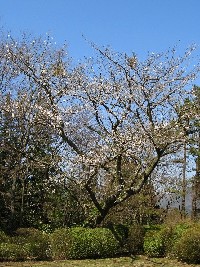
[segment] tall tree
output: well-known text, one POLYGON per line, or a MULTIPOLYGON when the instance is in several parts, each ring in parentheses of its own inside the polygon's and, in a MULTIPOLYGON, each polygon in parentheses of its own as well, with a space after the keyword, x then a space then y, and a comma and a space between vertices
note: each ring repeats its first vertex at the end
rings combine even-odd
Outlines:
POLYGON ((192 101, 192 106, 196 111, 197 115, 192 118, 190 128, 190 133, 191 137, 190 141, 191 147, 191 152, 195 159, 195 173, 193 181, 193 192, 192 211, 192 215, 195 220, 200 213, 200 114, 200 87, 196 86, 194 86, 194 95, 195 97, 193 103, 192 101))
POLYGON ((195 78, 200 70, 198 66, 191 70, 186 70, 185 65, 194 47, 189 48, 183 56, 176 56, 176 49, 160 54, 149 54, 146 60, 140 62, 136 55, 129 56, 115 53, 107 49, 103 50, 95 48, 99 56, 95 59, 81 65, 72 67, 66 53, 65 48, 57 49, 52 45, 50 39, 30 42, 24 39, 19 43, 12 39, 3 45, 5 61, 11 66, 10 71, 14 77, 14 81, 24 81, 27 88, 32 84, 32 90, 46 99, 46 103, 38 106, 42 113, 40 120, 42 124, 50 125, 57 133, 65 145, 63 152, 65 159, 65 169, 68 178, 81 185, 91 206, 95 207, 96 211, 91 222, 93 226, 101 224, 111 209, 119 205, 140 192, 151 176, 155 169, 164 158, 176 152, 185 141, 186 134, 185 129, 186 125, 183 116, 190 117, 190 112, 180 112, 179 105, 183 104, 186 98, 192 94, 187 87, 195 78), (126 165, 131 166, 131 173, 126 171, 126 165))
MULTIPOLYGON (((2 206, 1 213, 1 224, 11 229, 20 226, 30 225, 39 221, 45 221, 45 213, 44 209, 46 192, 48 191, 51 176, 56 175, 58 168, 58 164, 60 160, 53 133, 47 125, 42 125, 38 122, 40 115, 35 104, 35 98, 27 92, 19 90, 13 94, 3 94, 0 102, 1 112, 1 128, 0 135, 1 139, 0 158, 0 172, 1 190, 0 188, 2 206)), ((37 98, 37 103, 40 102, 37 98)))

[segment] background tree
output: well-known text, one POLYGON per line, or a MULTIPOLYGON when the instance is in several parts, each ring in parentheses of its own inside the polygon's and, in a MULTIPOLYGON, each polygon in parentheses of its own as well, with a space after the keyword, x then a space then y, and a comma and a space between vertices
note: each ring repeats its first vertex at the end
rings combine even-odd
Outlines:
POLYGON ((190 141, 191 149, 191 153, 193 156, 195 160, 195 174, 193 180, 193 196, 192 215, 194 219, 197 218, 200 212, 200 116, 199 118, 200 110, 200 87, 194 86, 194 92, 195 98, 193 102, 192 101, 192 106, 196 111, 197 115, 192 118, 190 128, 191 139, 190 141))
POLYGON ((50 187, 52 175, 56 176, 58 172, 60 159, 57 151, 55 139, 52 132, 49 127, 42 125, 39 121, 40 113, 36 107, 35 97, 27 90, 20 90, 10 93, 6 93, 2 94, 1 103, 1 134, 0 166, 1 196, 2 209, 1 210, 1 225, 11 229, 21 226, 37 225, 39 221, 44 222, 48 220, 45 214, 44 206, 47 199, 47 193, 50 187))

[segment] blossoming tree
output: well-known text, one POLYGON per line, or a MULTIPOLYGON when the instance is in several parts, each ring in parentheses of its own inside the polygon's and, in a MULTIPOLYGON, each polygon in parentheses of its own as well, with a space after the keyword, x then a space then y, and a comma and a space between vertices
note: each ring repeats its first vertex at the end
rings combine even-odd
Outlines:
POLYGON ((176 152, 185 141, 187 134, 187 124, 183 118, 193 116, 191 109, 181 113, 179 107, 183 104, 186 98, 192 98, 191 82, 196 78, 200 69, 198 65, 193 68, 187 68, 187 62, 195 47, 190 48, 180 57, 173 48, 165 53, 155 54, 149 54, 146 60, 140 62, 136 55, 117 54, 108 49, 100 49, 96 46, 97 57, 76 66, 72 64, 65 47, 58 49, 53 46, 50 38, 44 41, 40 39, 29 42, 26 38, 18 42, 12 39, 5 41, 1 43, 1 68, 6 70, 7 76, 6 82, 2 82, 2 95, 6 95, 7 91, 23 87, 31 91, 35 98, 44 98, 43 104, 37 107, 40 112, 39 124, 51 126, 54 132, 59 136, 63 146, 64 167, 67 179, 75 185, 81 187, 86 197, 89 209, 93 209, 90 223, 94 226, 101 224, 112 208, 124 202, 132 196, 138 194, 151 176, 154 171, 163 160, 176 152))

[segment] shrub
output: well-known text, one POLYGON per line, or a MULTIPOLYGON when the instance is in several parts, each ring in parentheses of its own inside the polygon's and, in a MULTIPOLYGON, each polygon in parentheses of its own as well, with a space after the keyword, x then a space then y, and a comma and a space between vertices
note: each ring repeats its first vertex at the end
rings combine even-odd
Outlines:
POLYGON ((184 261, 188 263, 200 263, 200 227, 192 227, 183 233, 181 237, 175 244, 173 248, 174 257, 175 255, 179 260, 184 261))
POLYGON ((114 237, 112 233, 109 229, 103 228, 90 229, 78 227, 75 228, 57 230, 51 235, 52 245, 52 254, 54 259, 73 259, 92 258, 109 257, 113 256, 118 252, 119 244, 114 237))
POLYGON ((12 243, 12 238, 8 236, 2 231, 0 233, 0 260, 3 261, 10 260, 15 261, 22 260, 26 259, 28 255, 28 251, 27 248, 19 245, 15 244, 12 243))
POLYGON ((36 229, 32 228, 20 228, 16 230, 16 235, 12 238, 12 242, 17 245, 19 245, 24 247, 28 250, 28 254, 29 258, 33 258, 37 260, 46 259, 50 258, 51 257, 50 248, 50 242, 48 234, 42 232, 36 229))
POLYGON ((153 257, 161 257, 166 255, 166 248, 167 244, 169 244, 171 236, 171 228, 164 225, 152 225, 145 229, 146 230, 143 247, 144 251, 148 256, 153 257))
MULTIPOLYGON (((175 224, 171 224, 156 226, 151 226, 146 228, 146 232, 144 240, 144 251, 148 256, 153 257, 158 257, 167 256, 185 259, 186 252, 190 249, 187 250, 187 244, 182 251, 182 242, 188 242, 189 247, 195 248, 195 245, 190 246, 189 243, 194 244, 200 240, 199 237, 200 234, 195 237, 194 242, 190 234, 193 233, 193 229, 200 229, 200 225, 192 223, 188 221, 182 221, 181 223, 175 224)), ((200 251, 197 249, 198 252, 190 253, 188 254, 193 255, 194 253, 194 259, 197 254, 199 259, 200 251)), ((198 232, 197 230, 194 231, 198 232)))
POLYGON ((129 253, 135 254, 143 251, 143 245, 145 233, 144 227, 140 225, 136 224, 132 225, 131 225, 128 232, 128 237, 126 241, 126 246, 129 253))
POLYGON ((173 228, 169 226, 163 225, 162 226, 159 231, 157 235, 160 240, 162 241, 162 245, 163 249, 162 256, 166 256, 170 250, 172 245, 173 240, 172 236, 173 238, 173 228))
POLYGON ((8 237, 3 231, 0 231, 0 243, 6 243, 10 241, 9 235, 8 237))
POLYGON ((119 246, 118 252, 119 254, 123 254, 128 252, 127 243, 128 234, 129 230, 128 226, 127 226, 123 224, 114 224, 111 223, 107 224, 108 229, 110 229, 113 235, 118 242, 119 246))
POLYGON ((93 245, 92 245, 91 256, 93 257, 100 257, 102 258, 107 257, 111 257, 117 254, 119 249, 119 243, 116 239, 111 231, 112 230, 110 230, 106 228, 97 228, 95 229, 90 229, 91 232, 93 245), (95 255, 93 256, 92 255, 93 253, 95 255))
POLYGON ((38 227, 39 230, 49 234, 53 232, 53 229, 51 225, 49 224, 39 224, 38 227))
POLYGON ((175 225, 168 224, 170 225, 164 225, 154 228, 154 230, 151 228, 148 230, 145 236, 144 245, 144 250, 147 255, 151 257, 159 257, 169 255, 167 256, 174 257, 174 252, 173 248, 174 246, 179 240, 186 230, 190 228, 191 227, 191 223, 183 222, 175 225))
POLYGON ((118 243, 109 229, 103 228, 90 229, 78 228, 73 228, 71 229, 72 239, 72 245, 70 254, 70 258, 78 259, 85 258, 93 258, 106 257, 115 255, 118 249, 118 243))
POLYGON ((162 237, 156 232, 150 236, 146 236, 144 240, 144 246, 143 244, 145 254, 149 256, 150 257, 161 257, 165 255, 165 248, 162 237))
POLYGON ((15 244, 7 243, 0 243, 0 260, 3 261, 18 261, 27 259, 29 253, 27 248, 24 246, 19 245, 15 244))
POLYGON ((173 235, 175 239, 177 239, 181 237, 186 230, 192 227, 192 224, 184 223, 180 223, 176 225, 175 226, 173 231, 173 235))
POLYGON ((166 254, 171 257, 173 258, 174 256, 174 247, 175 245, 180 239, 185 232, 192 227, 192 224, 189 224, 185 222, 183 222, 173 226, 167 226, 163 229, 166 231, 162 233, 166 233, 167 231, 169 232, 163 237, 165 244, 166 254), (166 235, 168 234, 168 236, 166 235), (167 239, 166 237, 167 236, 167 239))
POLYGON ((111 231, 115 237, 123 247, 124 243, 125 244, 128 237, 129 228, 126 225, 122 224, 114 224, 116 225, 111 224, 109 225, 108 226, 108 227, 111 231))
POLYGON ((165 212, 165 217, 163 221, 163 223, 169 225, 174 225, 172 226, 179 224, 183 222, 182 214, 183 215, 177 208, 171 208, 173 209, 169 209, 167 212, 166 214, 165 212))
POLYGON ((51 235, 51 239, 50 237, 51 242, 52 258, 55 259, 65 259, 69 258, 69 254, 72 240, 70 234, 70 229, 68 228, 64 228, 62 229, 58 229, 54 231, 51 235))

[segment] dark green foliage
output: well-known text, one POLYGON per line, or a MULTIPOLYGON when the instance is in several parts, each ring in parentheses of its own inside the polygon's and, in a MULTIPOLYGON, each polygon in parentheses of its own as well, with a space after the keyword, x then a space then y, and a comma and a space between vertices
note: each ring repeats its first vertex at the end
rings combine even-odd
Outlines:
POLYGON ((185 231, 190 228, 194 226, 193 225, 188 223, 180 223, 178 224, 177 224, 173 230, 173 237, 176 239, 180 238, 185 231))
POLYGON ((169 255, 168 256, 173 258, 174 256, 174 247, 175 245, 179 240, 182 236, 186 230, 192 227, 192 224, 191 224, 187 222, 181 222, 183 223, 179 223, 173 226, 168 225, 164 226, 160 232, 164 245, 165 249, 165 255, 169 255))
POLYGON ((10 240, 9 236, 8 236, 2 231, 0 231, 0 243, 8 243, 10 240))
POLYGON ((26 246, 22 246, 18 244, 8 243, 0 243, 0 260, 3 261, 15 261, 26 260, 28 258, 29 254, 29 250, 26 246))
POLYGON ((160 236, 159 232, 155 231, 153 232, 152 230, 151 234, 149 231, 148 235, 145 236, 144 243, 144 250, 145 254, 149 256, 150 257, 160 257, 164 256, 165 252, 165 249, 162 237, 160 236))
POLYGON ((158 257, 167 256, 174 257, 174 247, 176 244, 187 230, 188 229, 192 227, 192 225, 188 223, 184 222, 185 223, 180 223, 176 225, 164 225, 156 227, 156 226, 147 230, 146 233, 144 241, 144 251, 148 256, 153 257, 158 257))
POLYGON ((133 224, 135 225, 131 225, 128 232, 128 237, 126 241, 126 246, 128 250, 128 252, 134 254, 139 253, 143 251, 143 246, 145 231, 143 226, 138 224, 133 224))
POLYGON ((45 233, 33 228, 21 228, 16 231, 16 236, 13 237, 13 243, 20 245, 27 248, 29 253, 29 258, 33 258, 38 260, 41 259, 46 259, 50 258, 51 254, 50 249, 50 245, 49 236, 45 233))
POLYGON ((51 238, 51 242, 52 258, 55 259, 67 259, 69 256, 69 250, 71 246, 70 228, 64 228, 63 229, 59 229, 54 231, 51 235, 50 240, 51 238))
POLYGON ((16 231, 14 236, 10 237, 1 232, 0 237, 0 260, 7 261, 5 260, 10 260, 14 261, 31 259, 38 260, 43 259, 47 259, 51 257, 50 246, 49 238, 48 235, 36 229, 30 228, 31 229, 25 228, 21 228, 16 231))
POLYGON ((188 263, 200 263, 200 226, 196 227, 195 226, 191 228, 184 231, 181 237, 175 244, 173 248, 173 250, 174 256, 180 260, 181 260, 188 263))
POLYGON ((105 228, 101 228, 89 229, 80 227, 76 227, 76 228, 56 230, 51 236, 52 246, 52 255, 54 259, 72 259, 95 258, 110 257, 117 254, 119 248, 119 244, 110 230, 105 228))
POLYGON ((13 236, 7 236, 4 232, 0 232, 0 261, 19 261, 32 259, 36 260, 55 259, 82 259, 111 257, 124 252, 128 252, 132 254, 141 253, 143 248, 146 255, 152 257, 161 257, 166 256, 190 263, 200 263, 200 224, 183 223, 172 226, 168 225, 146 227, 146 229, 140 225, 131 225, 127 234, 127 228, 121 225, 113 226, 113 230, 106 228, 98 228, 92 229, 80 227, 58 229, 49 235, 43 232, 33 228, 21 228, 16 231, 13 236), (122 247, 120 247, 121 243, 115 238, 116 232, 120 236, 124 238, 122 247), (115 228, 115 235, 112 233, 115 228))
POLYGON ((13 261, 23 260, 27 259, 29 253, 27 247, 16 244, 11 241, 13 241, 11 237, 7 235, 2 231, 0 231, 0 261, 12 260, 13 261))
POLYGON ((127 226, 123 224, 117 224, 113 225, 112 223, 108 224, 107 226, 111 231, 113 234, 115 238, 119 243, 122 248, 126 243, 128 236, 129 229, 128 226, 127 226))
POLYGON ((173 228, 166 225, 162 225, 164 226, 160 229, 159 234, 160 239, 161 237, 163 248, 163 253, 165 256, 168 255, 171 250, 172 246, 173 246, 173 242, 175 242, 174 231, 173 233, 173 228))
POLYGON ((72 238, 72 242, 71 253, 70 258, 78 259, 83 258, 90 258, 109 257, 113 256, 117 253, 118 247, 118 243, 110 230, 105 228, 88 229, 82 228, 72 228, 71 231, 72 238))
POLYGON ((145 254, 146 254, 151 257, 161 257, 166 255, 166 250, 171 240, 172 233, 170 232, 172 231, 170 227, 163 225, 153 225, 146 228, 145 238, 144 236, 144 242, 143 246, 145 254))

